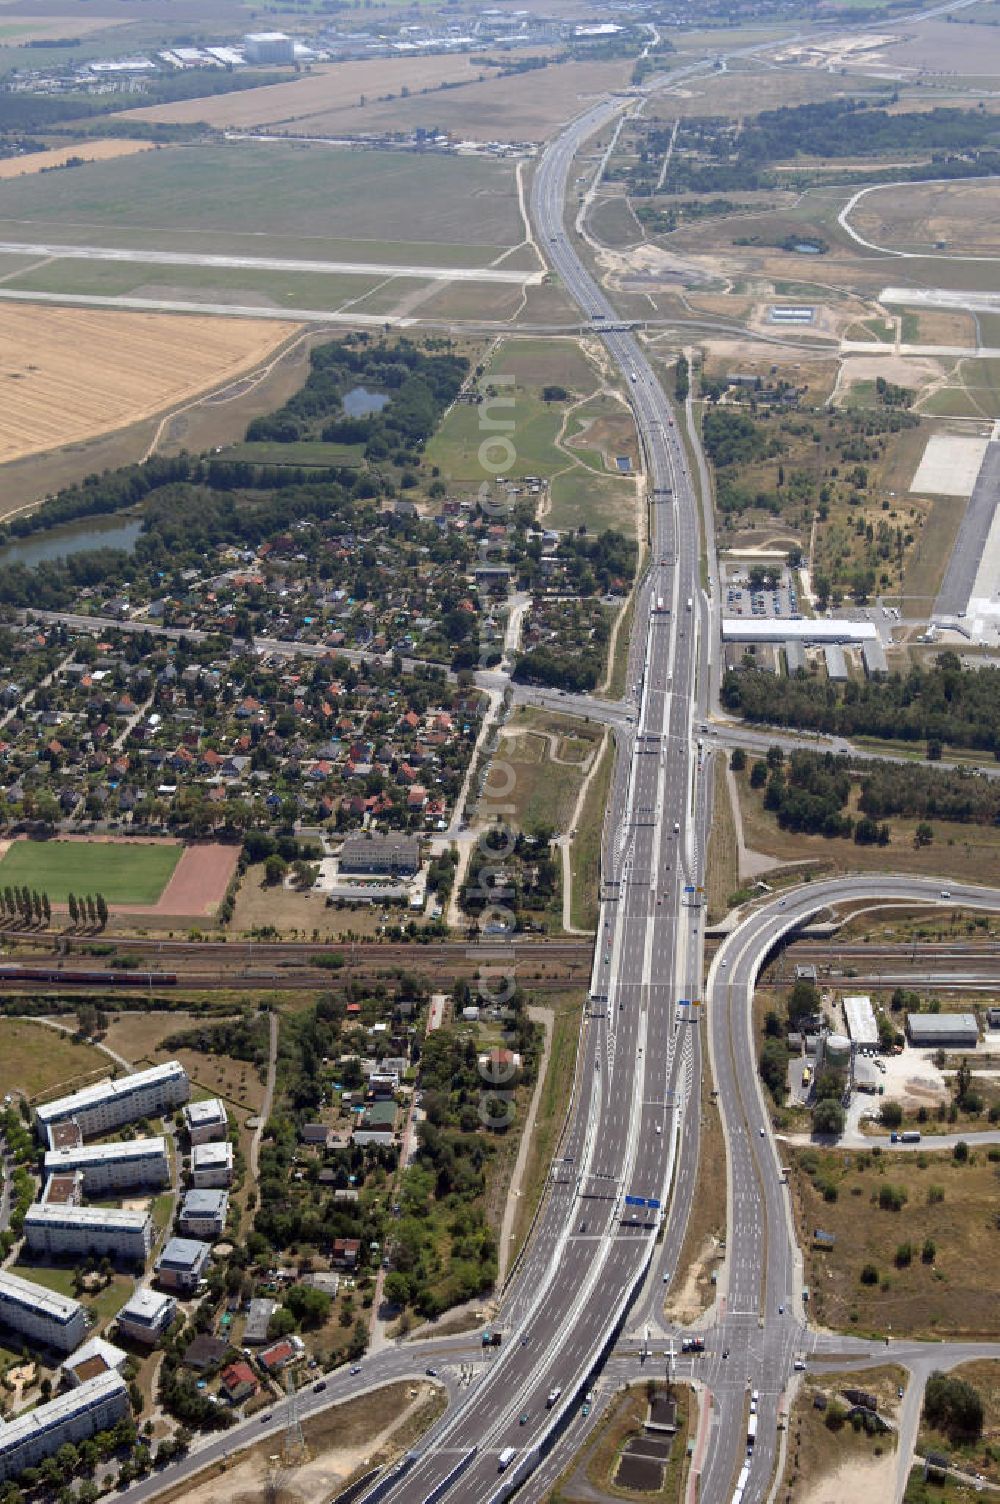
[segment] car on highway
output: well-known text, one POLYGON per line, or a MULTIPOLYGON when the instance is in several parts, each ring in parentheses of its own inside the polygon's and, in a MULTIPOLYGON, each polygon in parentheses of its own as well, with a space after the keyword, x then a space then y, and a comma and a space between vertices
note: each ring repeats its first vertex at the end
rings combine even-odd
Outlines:
POLYGON ((520 1415, 519 1424, 522 1426, 528 1424, 530 1418, 528 1412, 524 1412, 520 1415))
POLYGON ((941 890, 939 896, 943 899, 950 899, 952 895, 950 890, 941 890))
POLYGON ((313 1385, 313 1392, 318 1393, 326 1390, 327 1386, 326 1380, 322 1380, 313 1385))
POLYGON ((438 1371, 436 1367, 432 1366, 428 1366, 425 1371, 427 1376, 434 1377, 438 1377, 438 1371))
POLYGON ((273 1412, 269 1412, 264 1414, 260 1418, 260 1423, 264 1424, 268 1422, 273 1419, 273 1412))
POLYGON ((354 1376, 358 1375, 361 1371, 360 1365, 356 1364, 350 1367, 349 1371, 350 1375, 354 1376))

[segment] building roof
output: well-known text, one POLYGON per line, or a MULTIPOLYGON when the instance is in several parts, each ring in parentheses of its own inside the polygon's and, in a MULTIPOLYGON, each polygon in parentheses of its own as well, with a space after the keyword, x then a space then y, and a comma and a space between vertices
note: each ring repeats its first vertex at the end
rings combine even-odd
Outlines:
POLYGON ((227 1389, 232 1391, 246 1384, 250 1385, 255 1389, 257 1385, 257 1379, 249 1364, 241 1360, 227 1366, 221 1373, 221 1383, 227 1389))
POLYGON ((183 1362, 188 1366, 198 1368, 209 1367, 221 1361, 230 1346, 229 1341, 203 1333, 196 1336, 188 1345, 183 1354, 183 1362))
POLYGON ((29 1207, 25 1215, 25 1225, 43 1225, 65 1227, 91 1227, 130 1233, 142 1231, 150 1220, 148 1212, 95 1206, 55 1205, 48 1203, 36 1203, 29 1207))
POLYGON ((843 1000, 847 1029, 850 1038, 856 1044, 864 1046, 877 1045, 879 1041, 878 1026, 870 997, 863 995, 846 997, 843 1000))
POLYGON ((122 1349, 108 1342, 100 1336, 94 1336, 84 1343, 64 1361, 63 1368, 70 1370, 75 1374, 80 1382, 93 1377, 98 1373, 109 1371, 121 1371, 128 1358, 128 1354, 122 1349))
POLYGON ((228 1192, 223 1189, 192 1189, 185 1194, 181 1206, 180 1213, 182 1217, 203 1217, 225 1215, 228 1207, 228 1192))
POLYGON ((0 1309, 7 1303, 34 1310, 44 1317, 64 1323, 70 1322, 82 1308, 79 1301, 14 1274, 6 1269, 0 1269, 0 1309))
POLYGON ((104 1162, 143 1160, 166 1157, 166 1142, 162 1136, 150 1137, 80 1146, 74 1149, 46 1151, 44 1158, 45 1173, 49 1174, 63 1170, 70 1170, 104 1162))
POLYGON ((266 1368, 280 1367, 290 1361, 296 1354, 296 1349, 289 1338, 283 1338, 260 1353, 260 1361, 266 1368))
POLYGON ((136 1290, 118 1313, 119 1318, 132 1319, 144 1324, 154 1324, 162 1315, 166 1307, 173 1307, 176 1303, 172 1296, 144 1286, 136 1290))
POLYGON ((173 1237, 168 1240, 157 1262, 157 1269, 166 1267, 170 1269, 195 1272, 203 1266, 210 1253, 210 1244, 200 1240, 180 1237, 173 1237))
POLYGON ((226 1141, 193 1145, 191 1152, 193 1169, 200 1169, 227 1166, 232 1162, 232 1144, 226 1141))
POLYGON ((277 1302, 269 1298, 264 1297, 251 1300, 245 1325, 243 1337, 244 1342, 262 1342, 266 1340, 270 1319, 277 1307, 277 1302))
POLYGON ((126 1098, 154 1084, 182 1078, 187 1083, 187 1073, 179 1061, 173 1060, 115 1080, 107 1078, 75 1093, 41 1105, 36 1110, 36 1116, 40 1122, 47 1124, 61 1118, 72 1116, 77 1112, 115 1099, 126 1098))
POLYGON ((190 1126, 195 1127, 219 1122, 226 1123, 228 1119, 225 1107, 221 1100, 216 1098, 189 1102, 184 1109, 184 1114, 190 1126))
POLYGON ((60 1174, 50 1174, 44 1187, 41 1204, 55 1206, 71 1205, 79 1192, 83 1176, 79 1171, 60 1174))
POLYGON ((957 1033, 974 1034, 978 1039, 978 1024, 975 1015, 968 1013, 952 1013, 926 1014, 909 1013, 907 1017, 907 1027, 912 1036, 918 1033, 929 1039, 937 1037, 947 1038, 957 1033))
POLYGON ((722 637, 727 641, 761 642, 778 644, 797 639, 803 642, 826 643, 858 643, 878 636, 876 625, 869 621, 859 622, 836 619, 816 618, 812 619, 762 618, 749 618, 735 617, 722 619, 722 637))

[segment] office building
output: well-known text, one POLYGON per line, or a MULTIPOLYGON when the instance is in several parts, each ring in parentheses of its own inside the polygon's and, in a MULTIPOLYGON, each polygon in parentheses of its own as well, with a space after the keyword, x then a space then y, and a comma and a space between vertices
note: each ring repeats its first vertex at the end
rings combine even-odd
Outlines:
POLYGON ((180 1232, 186 1236, 213 1241, 219 1239, 224 1231, 228 1210, 228 1192, 223 1189, 193 1189, 186 1194, 181 1205, 177 1224, 180 1232))
POLYGON ((175 1237, 168 1241, 155 1264, 157 1279, 163 1288, 189 1293, 194 1291, 202 1277, 210 1256, 210 1244, 199 1240, 175 1237))
POLYGON ((195 1188, 200 1189, 227 1187, 231 1184, 233 1173, 233 1151, 231 1143, 227 1142, 199 1144, 193 1147, 191 1155, 191 1166, 192 1182, 195 1188))
POLYGON ((119 1373, 108 1371, 97 1375, 74 1388, 0 1426, 0 1482, 14 1478, 26 1468, 36 1466, 66 1443, 76 1444, 112 1427, 130 1414, 127 1385, 119 1373))
POLYGON ((72 1120, 77 1123, 84 1138, 99 1136, 146 1117, 160 1116, 186 1103, 190 1095, 190 1085, 186 1070, 178 1061, 171 1061, 115 1080, 106 1079, 73 1094, 39 1106, 35 1114, 36 1129, 42 1142, 54 1149, 51 1133, 56 1124, 72 1120))
POLYGON ((344 874, 406 876, 415 875, 420 869, 420 843, 419 838, 394 835, 378 835, 348 836, 343 843, 339 859, 339 871, 344 874))
POLYGON ((24 1232, 28 1248, 33 1252, 58 1257, 94 1255, 100 1257, 106 1256, 144 1265, 153 1243, 152 1217, 146 1212, 78 1205, 63 1206, 40 1203, 31 1206, 25 1215, 24 1232))
POLYGON ((169 1162, 164 1137, 152 1137, 84 1146, 74 1149, 48 1151, 44 1157, 44 1174, 49 1175, 78 1171, 82 1173, 84 1189, 88 1196, 129 1186, 165 1186, 169 1180, 169 1162))
POLYGON ((75 1299, 64 1296, 0 1268, 0 1325, 34 1343, 68 1353, 80 1345, 84 1337, 87 1323, 83 1306, 75 1299))
POLYGON ((225 1106, 219 1098, 191 1102, 184 1108, 184 1117, 191 1144, 195 1145, 227 1139, 228 1121, 225 1106))
POLYGON ((118 1313, 117 1326, 119 1335, 147 1346, 155 1345, 172 1324, 176 1314, 177 1306, 173 1297, 146 1287, 140 1287, 118 1313))

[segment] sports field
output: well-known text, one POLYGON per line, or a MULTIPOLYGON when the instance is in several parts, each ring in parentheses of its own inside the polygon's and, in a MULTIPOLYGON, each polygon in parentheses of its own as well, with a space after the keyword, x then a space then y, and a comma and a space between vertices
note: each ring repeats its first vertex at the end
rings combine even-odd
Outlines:
POLYGON ((184 848, 180 842, 133 842, 70 840, 37 841, 17 839, 9 843, 0 861, 0 885, 24 886, 46 892, 53 903, 64 904, 70 892, 79 895, 102 893, 109 905, 155 905, 174 872, 184 848))

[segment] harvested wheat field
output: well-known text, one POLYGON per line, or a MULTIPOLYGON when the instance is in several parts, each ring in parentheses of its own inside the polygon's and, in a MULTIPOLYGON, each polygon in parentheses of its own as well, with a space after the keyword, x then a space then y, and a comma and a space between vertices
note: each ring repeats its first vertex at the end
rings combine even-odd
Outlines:
POLYGON ((154 149, 152 142, 122 138, 79 142, 70 146, 41 151, 0 159, 0 180, 9 179, 62 167, 70 160, 94 161, 111 159, 154 149))
POLYGON ((494 70, 472 66, 467 55, 431 55, 427 56, 351 61, 313 68, 311 72, 293 80, 242 91, 142 107, 125 112, 112 118, 171 124, 204 123, 219 128, 242 128, 282 123, 288 126, 330 109, 361 110, 361 101, 397 97, 405 87, 411 96, 449 84, 473 82, 480 75, 494 70))
POLYGON ((295 323, 52 307, 26 304, 0 304, 0 463, 94 437, 147 418, 224 383, 253 368, 299 328, 295 323))

